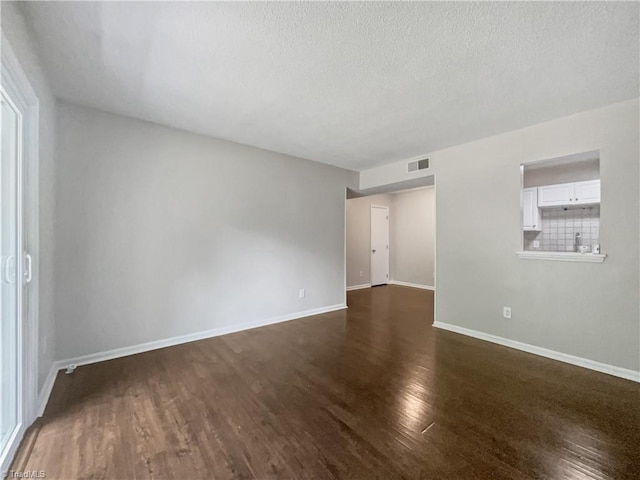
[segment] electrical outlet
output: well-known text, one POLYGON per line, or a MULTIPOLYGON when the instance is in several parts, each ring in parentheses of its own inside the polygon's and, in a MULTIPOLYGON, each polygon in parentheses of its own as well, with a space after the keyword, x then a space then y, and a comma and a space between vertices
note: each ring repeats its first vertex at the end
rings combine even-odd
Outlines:
POLYGON ((503 317, 506 319, 510 319, 512 318, 512 314, 511 307, 505 307, 507 306, 503 307, 503 317))
POLYGON ((540 244, 539 240, 534 240, 533 243, 533 248, 540 248, 540 244))
POLYGON ((360 277, 363 277, 363 271, 360 271, 359 274, 360 277))
POLYGON ((299 290, 299 298, 304 298, 306 294, 305 289, 303 288, 299 290))

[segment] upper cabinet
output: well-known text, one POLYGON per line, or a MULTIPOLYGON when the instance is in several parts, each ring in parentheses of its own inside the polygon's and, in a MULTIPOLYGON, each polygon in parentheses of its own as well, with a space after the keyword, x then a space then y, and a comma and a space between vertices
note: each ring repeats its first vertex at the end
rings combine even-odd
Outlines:
POLYGON ((572 204, 574 193, 574 183, 566 183, 568 184, 547 185, 549 186, 538 187, 538 206, 543 207, 560 206, 572 204))
POLYGON ((541 231, 541 225, 538 204, 538 189, 534 187, 535 188, 527 188, 523 189, 523 231, 541 231))
POLYGON ((574 204, 599 204, 601 199, 600 188, 600 180, 596 180, 592 181, 589 181, 574 183, 574 204))
POLYGON ((566 206, 592 204, 600 204, 600 180, 589 181, 543 186, 538 188, 538 207, 566 206))

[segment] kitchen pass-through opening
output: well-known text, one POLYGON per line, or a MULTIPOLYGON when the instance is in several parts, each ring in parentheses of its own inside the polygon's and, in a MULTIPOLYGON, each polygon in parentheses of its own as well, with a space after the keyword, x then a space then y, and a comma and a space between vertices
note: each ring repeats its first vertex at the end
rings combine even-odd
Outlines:
POLYGON ((593 151, 522 165, 523 184, 522 195, 522 214, 523 248, 524 252, 549 252, 587 254, 600 254, 600 214, 601 192, 599 151, 593 151))

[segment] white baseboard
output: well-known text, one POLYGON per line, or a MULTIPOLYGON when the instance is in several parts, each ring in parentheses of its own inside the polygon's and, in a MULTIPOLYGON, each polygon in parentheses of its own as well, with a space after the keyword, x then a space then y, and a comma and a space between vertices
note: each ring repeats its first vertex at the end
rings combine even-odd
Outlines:
POLYGON ((371 284, 369 283, 365 284, 351 286, 346 287, 346 291, 350 291, 362 289, 371 288, 371 284))
POLYGON ((58 372, 62 367, 62 362, 58 361, 52 364, 48 375, 39 393, 36 405, 36 416, 40 418, 43 414, 49 399, 58 372))
POLYGON ((394 280, 390 280, 388 284, 415 288, 429 290, 433 291, 436 289, 432 286, 424 285, 394 280))
POLYGON ((255 328, 335 311, 347 308, 345 304, 340 304, 331 306, 299 312, 241 324, 233 325, 185 335, 149 342, 71 358, 62 361, 62 367, 66 367, 71 364, 78 366, 90 364, 122 357, 153 350, 190 342, 238 332, 255 328))
POLYGON ((270 318, 246 323, 223 327, 195 333, 109 350, 92 354, 84 355, 57 361, 53 364, 50 372, 38 398, 38 416, 42 416, 50 395, 58 371, 72 365, 81 366, 136 354, 158 349, 247 330, 321 314, 346 309, 346 304, 339 304, 270 318))
POLYGON ((640 372, 599 362, 528 344, 459 326, 435 321, 433 325, 434 327, 472 337, 505 346, 537 355, 567 363, 614 376, 638 382, 640 382, 640 372))

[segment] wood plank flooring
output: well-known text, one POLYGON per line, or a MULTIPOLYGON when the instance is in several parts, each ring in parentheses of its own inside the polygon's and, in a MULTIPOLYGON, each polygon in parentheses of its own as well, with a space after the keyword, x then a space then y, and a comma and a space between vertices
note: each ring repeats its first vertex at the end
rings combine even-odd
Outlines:
POLYGON ((389 286, 349 292, 349 309, 77 368, 73 375, 59 374, 46 412, 22 447, 12 469, 45 471, 47 479, 549 479, 640 479, 640 384, 627 381, 433 328, 433 292, 389 286))

